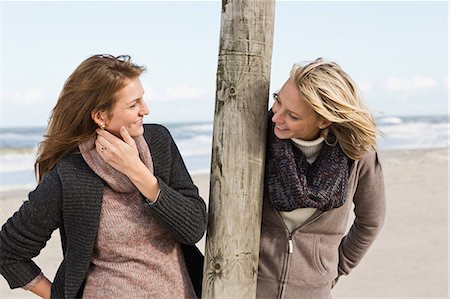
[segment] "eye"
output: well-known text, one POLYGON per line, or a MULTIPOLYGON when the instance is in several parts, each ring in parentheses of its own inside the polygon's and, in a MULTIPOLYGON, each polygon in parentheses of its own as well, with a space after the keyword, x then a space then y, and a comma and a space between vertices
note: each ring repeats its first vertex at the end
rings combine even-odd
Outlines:
POLYGON ((273 98, 275 102, 279 103, 280 101, 280 99, 278 93, 273 93, 273 98))
POLYGON ((293 114, 290 113, 288 114, 291 119, 295 120, 299 120, 300 118, 293 115, 293 114))
POLYGON ((129 108, 133 108, 137 107, 138 101, 134 101, 129 107, 129 108))

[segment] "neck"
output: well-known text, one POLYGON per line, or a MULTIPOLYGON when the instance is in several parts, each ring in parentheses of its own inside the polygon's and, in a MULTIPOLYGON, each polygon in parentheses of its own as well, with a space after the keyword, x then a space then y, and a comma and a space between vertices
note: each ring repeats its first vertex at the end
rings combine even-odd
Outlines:
POLYGON ((324 139, 323 137, 320 137, 316 139, 311 141, 307 141, 300 139, 294 138, 290 139, 294 142, 295 146, 301 150, 305 156, 308 162, 308 163, 312 164, 315 161, 321 150, 323 145, 324 139))

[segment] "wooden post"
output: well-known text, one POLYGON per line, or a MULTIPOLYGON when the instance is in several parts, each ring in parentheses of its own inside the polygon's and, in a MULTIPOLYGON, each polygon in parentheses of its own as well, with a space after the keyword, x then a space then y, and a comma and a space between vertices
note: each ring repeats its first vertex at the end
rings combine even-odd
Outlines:
POLYGON ((222 0, 221 28, 216 88, 216 93, 209 206, 209 224, 206 243, 202 298, 255 298, 259 253, 260 229, 263 189, 266 130, 274 22, 274 0, 222 0))

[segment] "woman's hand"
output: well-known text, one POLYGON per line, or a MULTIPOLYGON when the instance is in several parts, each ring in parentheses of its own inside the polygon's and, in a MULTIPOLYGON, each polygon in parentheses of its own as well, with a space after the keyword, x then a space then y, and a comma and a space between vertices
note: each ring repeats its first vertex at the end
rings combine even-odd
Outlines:
POLYGON ((156 201, 159 195, 159 184, 156 178, 153 174, 140 159, 138 150, 135 142, 124 126, 119 130, 123 140, 105 130, 97 129, 96 131, 98 135, 95 143, 97 151, 100 155, 108 164, 128 177, 138 189, 148 200, 152 202, 156 201))
POLYGON ((135 141, 130 135, 124 126, 123 127, 119 130, 123 140, 105 130, 97 129, 96 131, 98 135, 95 143, 97 151, 104 160, 111 166, 117 170, 128 176, 134 167, 142 163, 135 141))

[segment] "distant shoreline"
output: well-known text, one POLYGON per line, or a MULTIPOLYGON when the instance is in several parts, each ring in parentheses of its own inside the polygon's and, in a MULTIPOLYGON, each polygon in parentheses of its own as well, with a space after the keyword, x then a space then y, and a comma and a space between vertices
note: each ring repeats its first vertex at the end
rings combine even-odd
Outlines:
MULTIPOLYGON (((375 119, 378 120, 396 118, 426 118, 435 117, 444 118, 444 117, 448 118, 450 117, 447 113, 439 114, 427 114, 407 115, 393 114, 379 115, 379 113, 375 113, 375 119)), ((215 121, 212 119, 208 120, 180 121, 148 121, 144 120, 144 124, 160 124, 166 126, 176 126, 190 124, 211 124, 215 121)), ((28 125, 24 126, 20 125, 7 126, 3 125, 0 129, 0 133, 3 130, 15 130, 19 129, 20 130, 33 128, 34 129, 41 129, 45 130, 47 128, 47 124, 37 124, 33 125, 28 125)))
MULTIPOLYGON (((378 151, 382 164, 383 160, 394 156, 398 156, 401 151, 404 154, 409 153, 413 154, 418 152, 418 154, 423 153, 447 150, 447 157, 450 153, 450 147, 439 147, 437 148, 433 148, 411 149, 394 149, 384 150, 378 151)), ((24 197, 24 201, 29 193, 35 189, 33 188, 17 188, 19 189, 14 189, 2 191, 0 196, 0 200, 7 198, 15 198, 24 197)), ((195 182, 198 177, 201 181, 206 177, 209 183, 209 174, 210 176, 209 170, 204 170, 202 171, 195 171, 191 172, 191 176, 195 182)))

